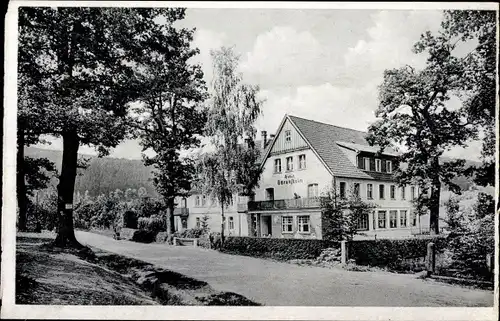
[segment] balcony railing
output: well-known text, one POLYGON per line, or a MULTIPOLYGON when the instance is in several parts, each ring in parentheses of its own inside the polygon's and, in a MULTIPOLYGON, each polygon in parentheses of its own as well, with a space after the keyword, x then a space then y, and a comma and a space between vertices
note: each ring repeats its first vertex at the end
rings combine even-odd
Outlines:
POLYGON ((273 200, 267 201, 252 201, 248 203, 248 210, 251 211, 281 210, 286 209, 316 208, 320 207, 320 198, 300 198, 296 199, 273 200))
POLYGON ((189 208, 174 208, 174 215, 177 216, 177 215, 182 216, 188 216, 189 214, 189 208))
POLYGON ((242 213, 242 212, 246 212, 248 209, 248 204, 246 203, 240 203, 238 204, 237 205, 237 212, 242 213))

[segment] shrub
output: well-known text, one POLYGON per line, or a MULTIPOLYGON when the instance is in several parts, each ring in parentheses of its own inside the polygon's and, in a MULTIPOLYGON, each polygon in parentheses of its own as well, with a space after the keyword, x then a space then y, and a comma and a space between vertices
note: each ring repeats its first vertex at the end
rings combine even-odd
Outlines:
POLYGON ((136 231, 135 231, 132 237, 132 241, 144 243, 151 243, 155 241, 156 237, 156 233, 151 231, 145 230, 138 230, 136 231))
POLYGON ((321 253, 323 249, 331 247, 339 247, 338 243, 329 241, 312 239, 288 239, 266 238, 238 237, 228 237, 225 241, 221 251, 229 253, 259 257, 267 257, 286 261, 296 259, 316 259, 321 253))
POLYGON ((205 230, 201 228, 194 228, 190 229, 187 229, 180 233, 179 237, 184 238, 199 238, 203 235, 205 234, 205 230))
POLYGON ((446 243, 446 239, 442 237, 434 237, 432 238, 392 239, 369 240, 357 241, 352 241, 348 243, 349 251, 349 258, 354 260, 358 265, 367 265, 381 267, 387 267, 393 270, 401 270, 410 269, 413 265, 404 260, 408 259, 425 257, 427 253, 427 244, 431 242, 435 242, 435 249, 442 252, 446 243))
POLYGON ((155 234, 162 231, 165 231, 165 225, 166 223, 163 217, 158 215, 153 215, 149 217, 142 217, 138 219, 138 227, 139 229, 154 232, 155 234))

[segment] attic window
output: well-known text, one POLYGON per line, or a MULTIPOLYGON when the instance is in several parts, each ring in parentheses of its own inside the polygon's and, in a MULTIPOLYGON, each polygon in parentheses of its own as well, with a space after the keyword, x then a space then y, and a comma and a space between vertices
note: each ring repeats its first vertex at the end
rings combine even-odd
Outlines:
POLYGON ((290 130, 286 130, 285 133, 285 141, 287 142, 291 142, 291 132, 290 130))

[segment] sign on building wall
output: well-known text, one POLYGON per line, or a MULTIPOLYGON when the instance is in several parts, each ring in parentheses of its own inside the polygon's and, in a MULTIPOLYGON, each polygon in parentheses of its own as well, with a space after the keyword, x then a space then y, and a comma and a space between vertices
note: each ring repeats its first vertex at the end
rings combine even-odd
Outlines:
POLYGON ((303 183, 303 179, 299 178, 296 178, 294 174, 285 174, 283 179, 278 179, 277 181, 277 185, 286 185, 299 183, 303 183))

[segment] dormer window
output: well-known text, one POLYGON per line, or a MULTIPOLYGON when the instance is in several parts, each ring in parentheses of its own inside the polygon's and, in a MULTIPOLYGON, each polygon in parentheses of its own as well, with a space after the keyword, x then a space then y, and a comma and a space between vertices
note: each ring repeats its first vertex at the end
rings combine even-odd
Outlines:
POLYGON ((364 163, 364 168, 365 170, 369 170, 370 168, 370 159, 368 157, 364 157, 363 159, 364 163))
POLYGON ((381 172, 381 161, 380 159, 376 159, 375 164, 375 169, 377 172, 381 172))
POLYGON ((392 173, 392 161, 388 160, 387 162, 386 160, 386 167, 387 173, 392 173))
POLYGON ((286 130, 285 133, 285 141, 287 142, 291 142, 291 132, 290 130, 286 130))

